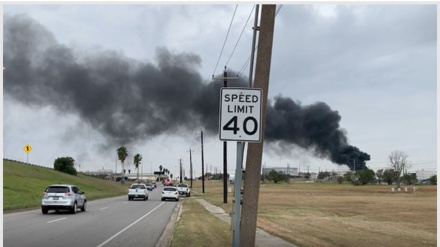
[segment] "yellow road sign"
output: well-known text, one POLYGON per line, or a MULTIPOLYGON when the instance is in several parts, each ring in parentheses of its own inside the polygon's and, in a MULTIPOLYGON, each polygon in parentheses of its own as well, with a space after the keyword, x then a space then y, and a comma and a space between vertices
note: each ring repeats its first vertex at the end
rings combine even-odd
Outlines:
POLYGON ((32 147, 28 144, 26 144, 23 149, 26 153, 28 153, 32 151, 32 147))

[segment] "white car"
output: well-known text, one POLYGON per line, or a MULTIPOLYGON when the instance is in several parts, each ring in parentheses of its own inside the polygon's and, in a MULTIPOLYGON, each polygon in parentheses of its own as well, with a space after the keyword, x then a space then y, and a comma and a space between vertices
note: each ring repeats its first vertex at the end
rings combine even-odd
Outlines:
POLYGON ((85 193, 78 188, 74 185, 62 184, 55 184, 47 187, 44 192, 42 198, 41 205, 42 213, 47 214, 49 210, 68 210, 75 215, 79 207, 83 212, 86 211, 87 199, 85 193))
POLYGON ((177 188, 176 187, 166 186, 162 191, 161 196, 161 200, 164 201, 167 199, 174 199, 175 201, 179 201, 179 192, 177 188))

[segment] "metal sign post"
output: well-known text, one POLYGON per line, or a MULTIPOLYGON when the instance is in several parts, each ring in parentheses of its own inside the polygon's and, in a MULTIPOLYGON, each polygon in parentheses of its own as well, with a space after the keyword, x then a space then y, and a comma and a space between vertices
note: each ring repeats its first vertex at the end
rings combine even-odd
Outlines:
POLYGON ((241 206, 242 202, 241 195, 242 175, 243 173, 242 168, 244 148, 245 142, 261 142, 261 120, 262 116, 261 112, 262 106, 261 100, 262 96, 262 90, 255 88, 221 88, 220 113, 220 132, 219 134, 220 140, 237 141, 237 150, 236 165, 234 187, 234 197, 235 201, 233 213, 230 218, 233 220, 233 232, 232 247, 239 247, 240 240, 241 206))
POLYGON ((27 144, 23 147, 24 152, 25 151, 27 155, 27 161, 26 161, 28 164, 28 155, 30 151, 31 153, 32 149, 31 145, 27 144))
POLYGON ((238 247, 240 243, 240 228, 241 206, 241 195, 242 173, 242 162, 243 158, 244 142, 237 142, 237 149, 236 166, 234 186, 234 196, 235 200, 234 209, 234 214, 235 220, 234 218, 233 239, 232 246, 234 247, 238 247))

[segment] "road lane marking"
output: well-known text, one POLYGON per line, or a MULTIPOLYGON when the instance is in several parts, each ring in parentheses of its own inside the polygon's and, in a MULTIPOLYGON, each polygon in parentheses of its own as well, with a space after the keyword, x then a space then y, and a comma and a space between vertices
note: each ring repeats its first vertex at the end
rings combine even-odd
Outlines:
POLYGON ((103 246, 115 238, 122 233, 127 230, 134 225, 152 213, 165 203, 166 202, 162 202, 162 203, 143 216, 137 220, 120 231, 105 241, 96 247, 101 247, 103 246))
POLYGON ((100 210, 104 210, 109 208, 107 207, 103 207, 103 208, 98 209, 100 210))
POLYGON ((51 223, 63 220, 67 219, 65 218, 59 218, 61 219, 51 220, 53 221, 49 221, 46 223, 51 223))

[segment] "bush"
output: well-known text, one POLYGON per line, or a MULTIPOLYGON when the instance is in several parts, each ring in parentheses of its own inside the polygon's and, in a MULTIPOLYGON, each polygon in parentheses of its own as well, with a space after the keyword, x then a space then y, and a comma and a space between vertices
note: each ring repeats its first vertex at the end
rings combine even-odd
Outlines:
POLYGON ((342 184, 343 180, 344 182, 344 177, 340 176, 337 177, 337 182, 340 184, 342 184))
POLYGON ((54 169, 58 171, 77 176, 77 172, 75 168, 74 167, 74 159, 70 157, 59 157, 61 158, 57 158, 54 163, 54 169))
POLYGON ((272 170, 266 175, 266 179, 275 183, 282 182, 287 182, 288 180, 288 176, 283 173, 275 171, 276 170, 272 170))
POLYGON ((430 177, 429 180, 431 185, 437 185, 437 175, 434 175, 430 177))

